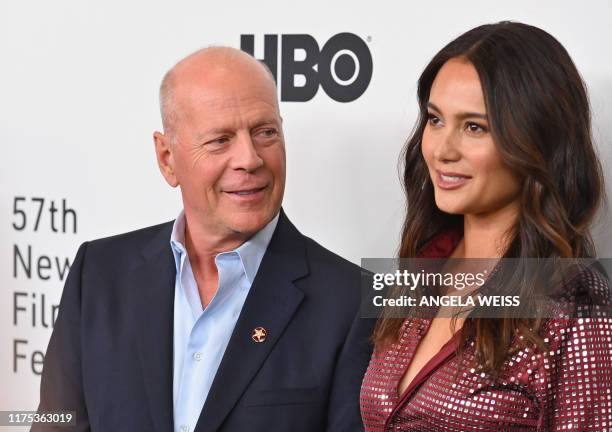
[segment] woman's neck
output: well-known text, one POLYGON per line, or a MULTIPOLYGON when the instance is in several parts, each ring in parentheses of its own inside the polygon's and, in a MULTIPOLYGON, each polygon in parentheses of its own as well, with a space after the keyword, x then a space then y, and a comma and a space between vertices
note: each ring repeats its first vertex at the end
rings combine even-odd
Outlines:
POLYGON ((482 214, 468 214, 464 215, 464 234, 463 238, 458 245, 452 255, 453 258, 499 258, 503 256, 509 244, 509 239, 518 216, 518 201, 514 201, 506 206, 493 212, 482 214))

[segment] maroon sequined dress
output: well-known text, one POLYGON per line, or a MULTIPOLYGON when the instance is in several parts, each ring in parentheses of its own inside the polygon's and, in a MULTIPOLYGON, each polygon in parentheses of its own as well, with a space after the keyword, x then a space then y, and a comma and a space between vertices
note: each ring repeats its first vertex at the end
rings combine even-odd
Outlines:
MULTIPOLYGON (((398 395, 398 386, 416 350, 418 344, 428 330, 431 318, 406 319, 401 329, 399 341, 383 351, 374 351, 362 385, 360 403, 365 430, 369 432, 388 431, 442 432, 447 431, 583 431, 612 432, 612 318, 555 318, 546 320, 540 332, 549 348, 544 352, 531 345, 508 357, 496 379, 471 367, 474 356, 474 341, 467 341, 461 363, 455 353, 459 339, 457 332, 414 378, 402 395, 398 395), (460 370, 455 380, 456 368, 460 370)), ((429 248, 429 256, 448 256, 450 246, 456 239, 445 237, 429 248)), ((596 273, 586 273, 581 283, 590 284, 604 292, 610 288, 606 279, 596 273)))

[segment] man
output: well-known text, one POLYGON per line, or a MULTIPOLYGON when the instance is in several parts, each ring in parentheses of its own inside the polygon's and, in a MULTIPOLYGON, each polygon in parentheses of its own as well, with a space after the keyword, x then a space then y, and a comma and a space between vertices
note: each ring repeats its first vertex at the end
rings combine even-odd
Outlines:
MULTIPOLYGON (((358 402, 361 382, 369 357, 372 322, 358 318, 360 269, 330 252, 298 232, 281 210, 285 179, 285 147, 274 79, 261 63, 237 49, 218 47, 201 50, 178 63, 164 78, 160 95, 164 133, 153 133, 159 169, 171 187, 180 186, 184 209, 175 221, 126 234, 82 244, 76 256, 61 299, 59 314, 47 352, 42 379, 39 411, 76 410, 76 430, 209 432, 214 431, 362 431, 358 402)), ((32 430, 52 430, 49 426, 35 425, 32 430)))

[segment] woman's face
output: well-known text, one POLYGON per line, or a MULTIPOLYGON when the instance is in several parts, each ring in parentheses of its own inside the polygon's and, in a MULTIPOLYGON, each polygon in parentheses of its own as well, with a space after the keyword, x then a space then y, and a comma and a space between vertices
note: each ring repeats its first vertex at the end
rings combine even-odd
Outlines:
POLYGON ((422 152, 434 186, 436 206, 443 212, 454 214, 485 215, 517 204, 520 185, 518 177, 503 163, 490 132, 482 89, 477 71, 470 62, 464 59, 454 58, 445 63, 438 73, 433 83, 428 104, 428 121, 425 128, 422 141, 422 152))

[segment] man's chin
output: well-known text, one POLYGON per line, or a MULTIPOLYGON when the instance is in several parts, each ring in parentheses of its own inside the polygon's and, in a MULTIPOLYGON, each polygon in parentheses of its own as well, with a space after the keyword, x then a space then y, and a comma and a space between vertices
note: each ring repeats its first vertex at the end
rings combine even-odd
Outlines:
POLYGON ((272 214, 265 213, 267 214, 256 213, 252 214, 248 213, 233 216, 229 225, 232 230, 238 234, 249 235, 247 236, 253 235, 265 227, 273 218, 276 213, 272 214))

